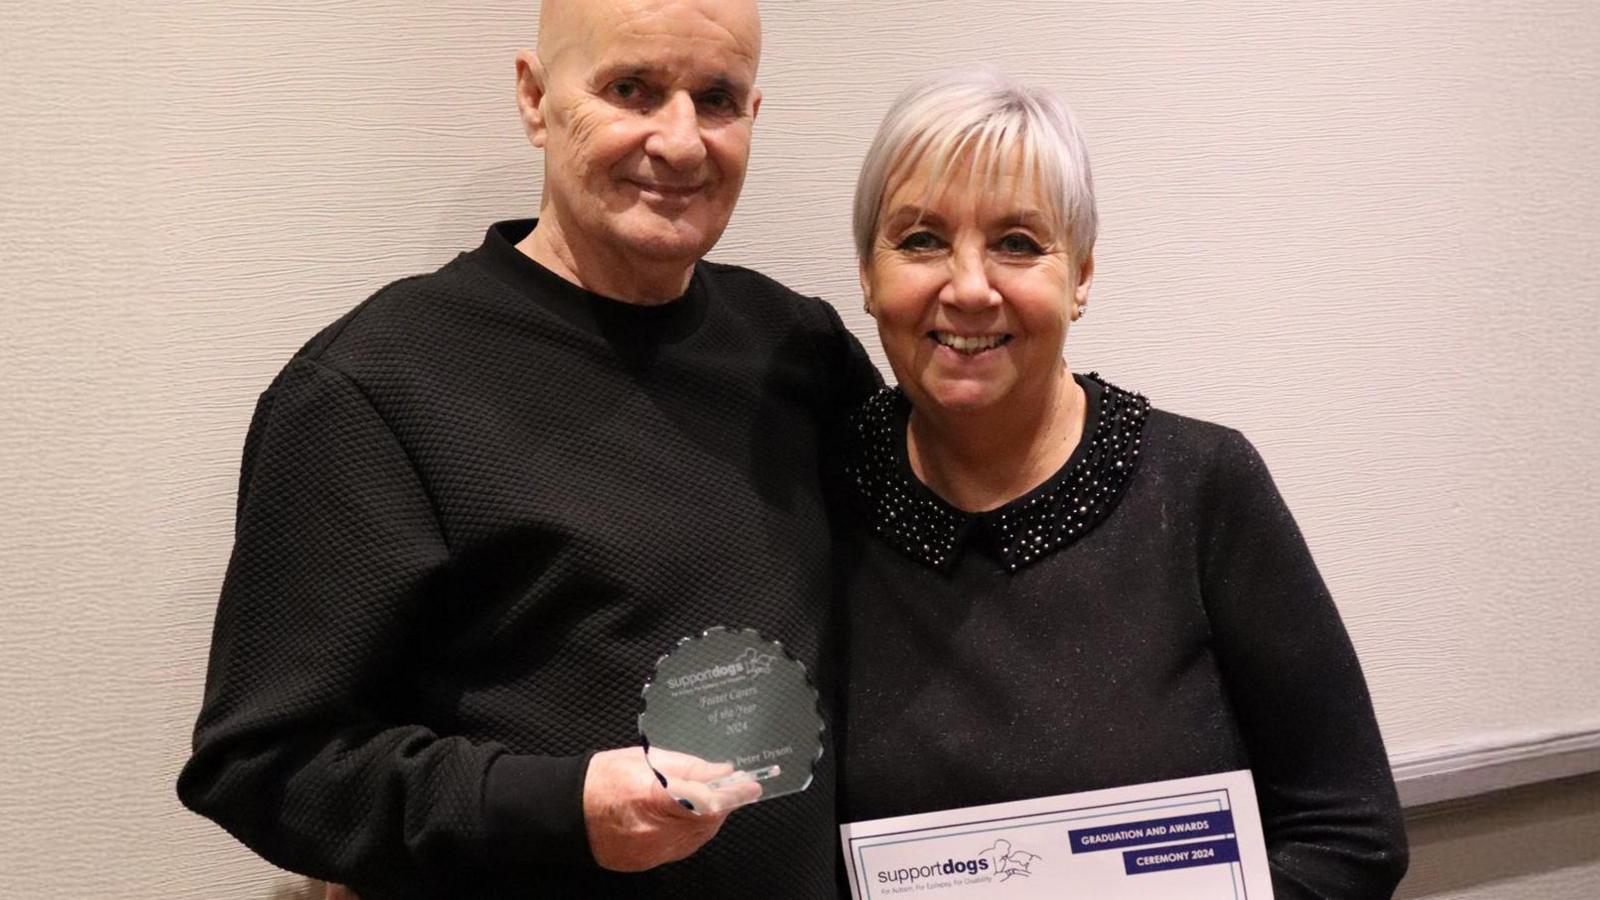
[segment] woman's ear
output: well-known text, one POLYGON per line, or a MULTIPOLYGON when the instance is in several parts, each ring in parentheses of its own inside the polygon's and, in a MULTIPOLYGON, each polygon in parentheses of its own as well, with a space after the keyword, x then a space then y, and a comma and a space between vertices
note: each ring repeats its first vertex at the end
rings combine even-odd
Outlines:
POLYGON ((536 148, 543 149, 548 135, 542 103, 547 91, 547 72, 534 51, 522 50, 516 54, 516 86, 518 110, 529 142, 536 148))
POLYGON ((1077 278, 1074 290, 1073 303, 1080 308, 1087 305, 1089 292, 1092 284, 1094 272, 1094 259, 1091 251, 1078 265, 1077 278))
POLYGON ((865 262, 858 264, 858 276, 864 302, 863 308, 866 313, 875 317, 875 314, 872 302, 870 282, 865 262))

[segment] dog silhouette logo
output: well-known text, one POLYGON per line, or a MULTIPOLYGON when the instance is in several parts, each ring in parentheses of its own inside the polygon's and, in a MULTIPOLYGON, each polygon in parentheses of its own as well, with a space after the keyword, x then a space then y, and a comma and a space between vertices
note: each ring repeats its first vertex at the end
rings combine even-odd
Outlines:
POLYGON ((1030 865, 1042 858, 1037 854, 1014 847, 1008 840, 1000 839, 981 855, 991 860, 992 868, 999 881, 1006 881, 1013 877, 1031 877, 1030 865))

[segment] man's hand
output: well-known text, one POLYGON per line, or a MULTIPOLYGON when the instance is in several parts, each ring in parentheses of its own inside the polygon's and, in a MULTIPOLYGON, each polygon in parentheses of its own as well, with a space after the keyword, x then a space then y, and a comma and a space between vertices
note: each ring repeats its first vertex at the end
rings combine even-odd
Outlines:
POLYGON ((760 797, 760 784, 747 782, 713 790, 706 783, 734 772, 730 765, 712 763, 684 754, 652 748, 648 763, 643 749, 635 747, 602 751, 591 757, 584 786, 583 807, 591 851, 600 867, 621 872, 641 871, 690 856, 717 833, 731 810, 760 797), (668 779, 665 790, 649 762, 668 779))

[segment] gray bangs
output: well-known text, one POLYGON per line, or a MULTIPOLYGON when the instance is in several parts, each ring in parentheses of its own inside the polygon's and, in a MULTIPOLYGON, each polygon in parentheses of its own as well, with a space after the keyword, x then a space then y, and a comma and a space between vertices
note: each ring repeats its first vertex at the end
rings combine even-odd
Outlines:
POLYGON ((1052 95, 990 70, 974 72, 939 76, 914 84, 893 103, 868 151, 857 183, 853 214, 853 233, 859 260, 868 263, 885 200, 924 164, 931 166, 931 176, 923 205, 964 177, 963 187, 993 192, 1008 174, 1020 170, 1024 176, 1018 190, 1029 189, 1043 201, 1046 211, 1076 260, 1091 252, 1098 227, 1089 162, 1084 141, 1070 112, 1052 95))

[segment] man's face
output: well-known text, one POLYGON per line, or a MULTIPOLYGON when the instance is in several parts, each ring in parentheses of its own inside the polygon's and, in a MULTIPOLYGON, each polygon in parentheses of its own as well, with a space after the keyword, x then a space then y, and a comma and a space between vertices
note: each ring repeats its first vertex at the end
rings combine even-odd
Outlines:
POLYGON ((543 128, 530 126, 530 135, 546 151, 546 200, 570 243, 586 242, 625 250, 654 262, 693 262, 711 249, 727 225, 745 177, 753 122, 761 99, 754 86, 761 37, 753 3, 726 0, 586 0, 561 20, 562 34, 542 43, 546 90, 539 103, 543 128))

